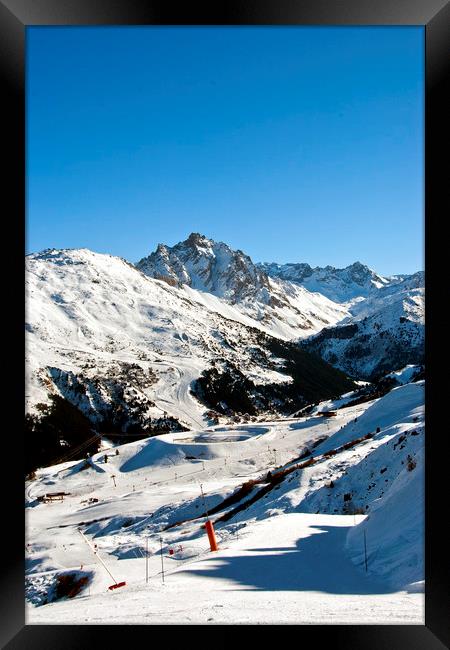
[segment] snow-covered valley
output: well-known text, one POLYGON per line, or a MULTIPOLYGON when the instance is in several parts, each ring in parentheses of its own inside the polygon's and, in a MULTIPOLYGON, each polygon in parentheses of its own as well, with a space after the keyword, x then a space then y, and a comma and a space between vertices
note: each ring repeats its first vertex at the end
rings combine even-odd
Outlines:
POLYGON ((212 427, 155 437, 116 447, 106 447, 88 461, 75 461, 39 470, 35 479, 26 485, 28 623, 423 623, 423 509, 424 381, 399 386, 379 399, 338 409, 334 418, 314 414, 300 418, 212 427), (57 575, 70 573, 89 578, 86 585, 76 597, 54 600, 57 575), (220 550, 211 553, 205 530, 206 512, 214 523, 220 550), (66 493, 63 501, 44 503, 38 498, 53 491, 66 493), (105 562, 112 578, 79 533, 79 528, 97 548, 98 557, 105 562), (127 583, 114 591, 107 591, 113 581, 127 583), (367 566, 365 570, 364 542, 367 550, 367 566), (240 489, 251 480, 248 491, 240 489), (224 500, 237 493, 237 500, 224 500), (160 562, 164 561, 164 583, 160 562))
POLYGON ((83 249, 47 250, 26 257, 26 441, 30 460, 26 484, 26 590, 28 623, 355 623, 423 623, 424 375, 424 274, 384 278, 358 262, 345 269, 312 268, 307 265, 255 265, 247 255, 195 233, 172 248, 162 245, 136 265, 120 258, 83 249), (213 521, 219 549, 211 552, 204 523, 213 521))

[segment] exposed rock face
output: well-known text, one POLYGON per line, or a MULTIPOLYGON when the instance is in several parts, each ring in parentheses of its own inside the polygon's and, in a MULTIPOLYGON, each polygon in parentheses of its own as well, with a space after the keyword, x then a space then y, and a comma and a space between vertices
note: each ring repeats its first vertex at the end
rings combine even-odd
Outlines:
POLYGON ((362 263, 358 261, 342 269, 331 266, 313 268, 307 263, 290 263, 281 265, 274 263, 265 263, 258 266, 271 277, 283 279, 300 285, 311 291, 316 291, 339 303, 348 303, 359 297, 366 297, 381 287, 398 282, 398 278, 386 278, 381 276, 362 263))
POLYGON ((241 301, 250 296, 269 300, 269 281, 267 275, 254 264, 251 259, 240 250, 234 251, 227 245, 221 242, 215 242, 198 233, 191 233, 187 239, 172 247, 159 244, 155 252, 138 262, 137 268, 151 277, 162 276, 167 276, 198 290, 206 291, 234 303, 241 301))
POLYGON ((324 326, 336 323, 348 314, 347 309, 316 293, 312 293, 305 288, 282 279, 270 278, 262 267, 253 263, 250 257, 240 250, 232 250, 227 244, 214 241, 198 233, 192 233, 186 240, 171 247, 159 244, 155 252, 139 261, 136 266, 140 271, 151 277, 177 282, 203 292, 207 292, 233 305, 243 313, 261 323, 268 332, 286 339, 302 338, 318 331, 324 326))

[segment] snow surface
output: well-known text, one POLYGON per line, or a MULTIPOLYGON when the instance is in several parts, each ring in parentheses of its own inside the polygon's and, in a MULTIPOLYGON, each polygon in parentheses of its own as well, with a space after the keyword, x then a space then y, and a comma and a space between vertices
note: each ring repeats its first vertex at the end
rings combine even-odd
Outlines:
POLYGON ((421 367, 417 365, 412 364, 408 364, 403 368, 397 371, 388 374, 387 377, 395 379, 397 383, 402 385, 410 382, 416 373, 418 373, 421 367))
POLYGON ((327 337, 325 325, 356 326, 354 341, 364 348, 352 370, 367 374, 394 349, 420 349, 423 344, 423 274, 385 279, 358 263, 344 269, 288 268, 291 278, 253 264, 246 254, 195 234, 172 249, 161 246, 137 268, 124 260, 84 249, 47 251, 27 256, 27 320, 26 324, 27 410, 31 412, 56 391, 76 402, 74 377, 83 375, 87 388, 77 405, 87 412, 108 401, 107 378, 129 372, 126 391, 141 398, 148 417, 173 416, 190 429, 117 446, 112 435, 102 440, 101 451, 89 460, 72 461, 37 471, 37 479, 26 482, 26 586, 28 623, 423 623, 423 541, 424 381, 412 382, 416 368, 407 360, 391 374, 400 385, 383 397, 351 406, 353 392, 317 405, 308 416, 278 419, 267 415, 248 422, 211 426, 205 408, 189 392, 193 381, 220 355, 258 383, 289 382, 280 360, 269 358, 258 333, 265 332, 283 339, 301 338, 315 332, 326 342, 319 353, 347 359, 348 339, 327 337), (89 584, 76 598, 54 601, 56 577, 67 572, 89 577, 89 584), (207 511, 214 522, 220 550, 211 554, 203 526, 207 511), (115 579, 128 583, 122 588, 108 592, 112 579, 98 558, 104 560, 115 579), (64 500, 50 503, 39 500, 48 492, 65 492, 64 500), (273 486, 268 471, 275 475, 281 468, 288 473, 273 486), (97 548, 97 557, 81 536, 80 529, 97 548), (249 480, 256 480, 240 498, 238 490, 249 480), (326 410, 337 410, 336 418, 320 415, 326 410), (301 286, 299 273, 309 280, 309 286, 301 286), (149 581, 145 579, 147 547, 149 581), (161 557, 164 561, 165 581, 161 574, 161 557), (235 503, 222 501, 237 494, 235 503))
MULTIPOLYGON (((38 470, 37 479, 26 483, 27 565, 27 623, 120 624, 145 623, 397 623, 423 624, 423 501, 424 381, 397 387, 382 398, 354 406, 341 406, 335 418, 312 416, 226 426, 204 427, 181 433, 172 433, 111 448, 107 464, 103 458, 105 450, 93 456, 87 468, 82 460, 38 470), (202 524, 205 507, 209 512, 250 478, 260 477, 280 466, 293 470, 273 489, 227 521, 214 524, 220 550, 211 554, 202 524), (59 573, 69 570, 92 573, 91 583, 77 597, 43 604, 59 573), (126 586, 111 592, 107 589, 112 580, 77 530, 82 529, 117 581, 126 580, 126 586), (63 502, 42 503, 36 497, 55 490, 67 492, 63 502), (316 462, 300 470, 298 457, 308 448, 316 462), (364 562, 364 530, 367 542, 368 571, 364 562), (161 538, 165 580, 161 576, 161 538), (147 544, 149 581, 145 579, 147 544), (370 433, 371 437, 341 448, 370 433)), ((236 506, 232 505, 210 517, 214 521, 236 506)), ((261 485, 255 485, 246 499, 256 494, 261 485)))
MULTIPOLYGON (((90 403, 80 401, 78 406, 86 412, 94 403, 108 399, 95 388, 94 383, 97 378, 112 376, 120 370, 120 363, 137 363, 144 373, 152 372, 158 379, 146 388, 136 385, 130 388, 156 406, 148 409, 148 416, 158 417, 166 412, 188 426, 198 427, 207 424, 206 409, 190 393, 190 385, 217 357, 225 357, 251 378, 259 378, 261 382, 289 383, 290 377, 253 359, 252 352, 259 347, 255 336, 261 329, 260 324, 217 297, 186 287, 175 287, 146 276, 124 260, 108 255, 94 253, 86 249, 52 250, 26 257, 27 302, 26 319, 26 410, 34 413, 36 404, 48 402, 48 394, 70 390, 70 374, 83 375, 90 384, 90 403)), ((71 401, 75 403, 75 394, 70 394, 71 401)))
POLYGON ((305 344, 306 349, 319 353, 322 358, 355 377, 371 378, 373 374, 383 374, 412 362, 423 363, 425 326, 424 320, 425 304, 425 296, 424 287, 419 285, 424 274, 415 274, 412 278, 408 278, 392 286, 383 287, 367 298, 354 304, 351 315, 343 319, 334 327, 326 327, 319 333, 308 338, 305 344))

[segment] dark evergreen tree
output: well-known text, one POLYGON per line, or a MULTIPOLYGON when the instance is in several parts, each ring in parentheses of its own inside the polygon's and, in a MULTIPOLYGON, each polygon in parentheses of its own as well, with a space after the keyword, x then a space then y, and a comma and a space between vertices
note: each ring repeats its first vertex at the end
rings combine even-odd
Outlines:
POLYGON ((95 433, 89 420, 81 411, 64 398, 58 395, 52 395, 50 404, 41 404, 36 406, 42 415, 34 416, 29 414, 25 415, 25 473, 28 474, 40 467, 51 465, 84 443, 90 441, 74 458, 84 458, 87 452, 91 454, 97 452, 99 448, 99 438, 95 438, 91 441, 95 433))

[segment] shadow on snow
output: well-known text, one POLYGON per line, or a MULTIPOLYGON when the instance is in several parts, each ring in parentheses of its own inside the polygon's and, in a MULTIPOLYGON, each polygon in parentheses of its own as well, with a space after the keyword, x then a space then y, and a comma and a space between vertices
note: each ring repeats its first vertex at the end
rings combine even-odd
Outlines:
POLYGON ((336 594, 384 594, 398 591, 379 579, 365 573, 364 568, 355 566, 345 554, 344 548, 345 540, 349 527, 320 525, 309 527, 315 531, 307 537, 303 537, 298 540, 295 547, 250 549, 247 554, 222 558, 216 556, 205 560, 211 567, 186 569, 182 573, 232 581, 245 586, 250 590, 277 591, 315 591, 336 594), (265 555, 253 555, 259 551, 265 555))

